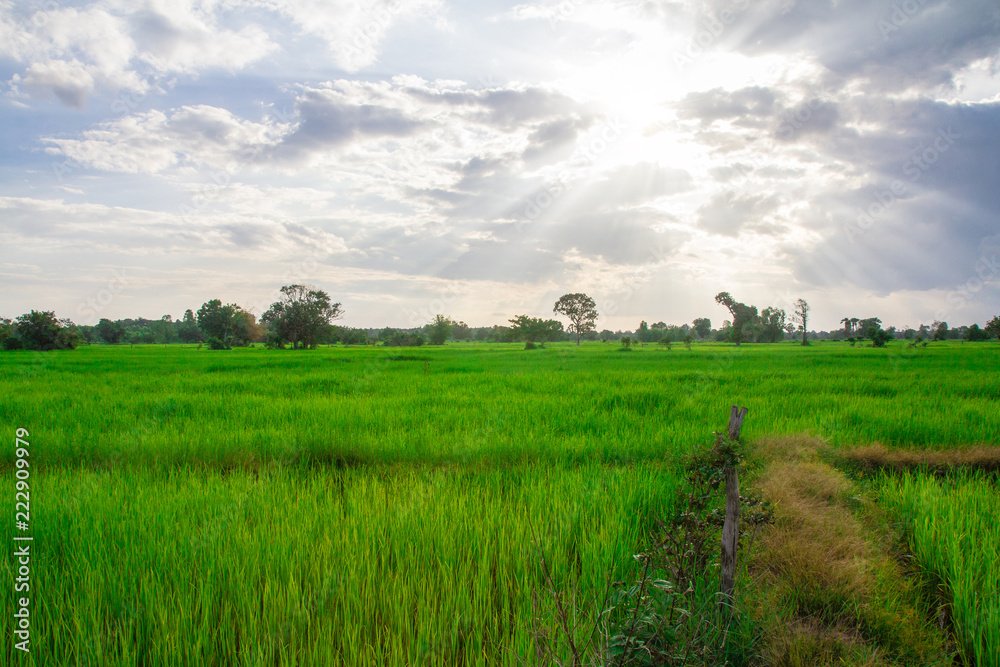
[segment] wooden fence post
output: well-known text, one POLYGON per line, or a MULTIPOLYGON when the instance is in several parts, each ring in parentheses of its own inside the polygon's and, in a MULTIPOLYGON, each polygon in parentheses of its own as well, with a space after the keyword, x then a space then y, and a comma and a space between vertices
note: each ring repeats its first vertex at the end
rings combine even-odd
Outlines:
MULTIPOLYGON (((731 600, 735 589, 736 553, 739 531, 740 501, 738 471, 735 465, 725 465, 726 508, 722 536, 720 591, 724 595, 723 604, 731 600)), ((729 442, 734 443, 738 442, 740 430, 748 409, 732 405, 728 430, 729 442)))

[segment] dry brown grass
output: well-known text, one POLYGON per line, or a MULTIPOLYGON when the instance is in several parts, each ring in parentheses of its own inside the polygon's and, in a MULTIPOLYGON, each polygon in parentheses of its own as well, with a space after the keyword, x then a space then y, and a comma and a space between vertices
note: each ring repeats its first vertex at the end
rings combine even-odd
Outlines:
POLYGON ((911 450, 889 449, 878 443, 845 451, 839 454, 846 463, 860 468, 865 471, 884 469, 899 471, 921 468, 941 473, 945 473, 959 469, 979 469, 989 471, 1000 471, 1000 447, 978 446, 959 449, 939 450, 911 450))
POLYGON ((767 665, 921 665, 948 664, 942 639, 915 604, 919 596, 869 527, 858 519, 853 508, 876 512, 844 474, 821 460, 822 442, 805 436, 773 438, 758 443, 755 454, 767 462, 754 481, 762 496, 776 505, 776 524, 762 534, 750 569, 764 582, 757 604, 757 615, 769 628, 766 653, 767 665))

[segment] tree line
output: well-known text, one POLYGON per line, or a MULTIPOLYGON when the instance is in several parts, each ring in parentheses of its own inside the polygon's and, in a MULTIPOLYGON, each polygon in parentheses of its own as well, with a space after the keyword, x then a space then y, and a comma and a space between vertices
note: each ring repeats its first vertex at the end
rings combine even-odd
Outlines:
POLYGON ((156 321, 143 318, 112 320, 103 318, 94 326, 79 326, 66 319, 58 319, 52 311, 32 311, 13 320, 0 318, 0 349, 56 350, 73 348, 82 343, 129 344, 180 343, 205 345, 212 349, 228 349, 261 343, 270 348, 314 348, 321 344, 404 346, 441 345, 448 341, 523 342, 528 349, 550 342, 592 340, 666 344, 710 340, 743 343, 773 343, 800 336, 803 346, 816 337, 842 339, 855 343, 867 339, 877 348, 894 339, 907 339, 916 343, 952 339, 975 341, 1000 337, 1000 315, 984 326, 949 328, 947 322, 937 322, 914 329, 883 329, 880 318, 842 318, 843 329, 832 332, 809 332, 808 327, 810 304, 799 298, 790 313, 773 305, 763 309, 737 301, 729 292, 721 292, 714 298, 731 316, 716 330, 707 316, 682 325, 642 321, 634 331, 597 330, 598 310, 593 298, 583 293, 568 293, 555 302, 552 312, 570 321, 519 314, 503 325, 474 327, 440 314, 421 327, 370 329, 343 327, 333 323, 343 315, 342 303, 334 302, 325 291, 297 284, 281 287, 279 298, 259 317, 237 305, 214 299, 205 302, 196 312, 189 308, 179 320, 166 315, 156 321))

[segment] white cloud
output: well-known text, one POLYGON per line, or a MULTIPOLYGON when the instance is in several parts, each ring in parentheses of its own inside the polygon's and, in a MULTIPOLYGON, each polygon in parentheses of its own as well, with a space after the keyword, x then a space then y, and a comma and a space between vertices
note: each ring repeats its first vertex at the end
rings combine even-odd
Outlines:
POLYGON ((444 26, 439 14, 443 5, 442 0, 374 0, 363 3, 333 3, 322 0, 256 0, 252 3, 289 17, 301 31, 318 37, 323 40, 339 67, 353 73, 376 62, 383 42, 393 26, 401 20, 417 15, 424 15, 432 18, 438 27, 444 26))
POLYGON ((27 14, 15 11, 12 2, 0 6, 0 53, 25 66, 23 73, 15 74, 9 83, 13 93, 44 98, 53 95, 69 107, 82 108, 87 98, 98 92, 115 94, 119 91, 146 93, 164 76, 180 73, 193 74, 209 69, 238 70, 258 60, 277 48, 260 26, 249 24, 234 30, 221 25, 228 15, 225 3, 165 2, 150 0, 143 3, 118 1, 92 2, 80 8, 66 7, 46 8, 27 14))

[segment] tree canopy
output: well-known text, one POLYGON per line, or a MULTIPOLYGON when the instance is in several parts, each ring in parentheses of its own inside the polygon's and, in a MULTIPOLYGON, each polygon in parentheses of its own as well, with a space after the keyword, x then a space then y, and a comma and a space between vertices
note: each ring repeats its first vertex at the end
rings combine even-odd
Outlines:
POLYGON ((514 318, 510 319, 512 336, 516 340, 533 343, 559 339, 563 329, 562 323, 556 320, 546 320, 525 315, 519 315, 514 318))
POLYGON ((281 298, 276 302, 262 315, 261 320, 269 328, 268 343, 276 347, 282 347, 289 342, 293 348, 314 348, 324 330, 334 320, 342 316, 343 312, 340 303, 332 303, 328 294, 324 291, 297 284, 281 287, 281 298))
POLYGON ((590 332, 594 332, 598 314, 596 308, 596 304, 592 298, 582 293, 564 294, 555 304, 553 312, 566 316, 572 322, 567 331, 576 335, 577 345, 579 345, 581 335, 590 332))
POLYGON ((223 305, 220 299, 213 299, 203 304, 197 314, 197 325, 204 334, 210 347, 214 349, 227 349, 245 346, 259 338, 260 331, 253 315, 234 304, 223 305))

